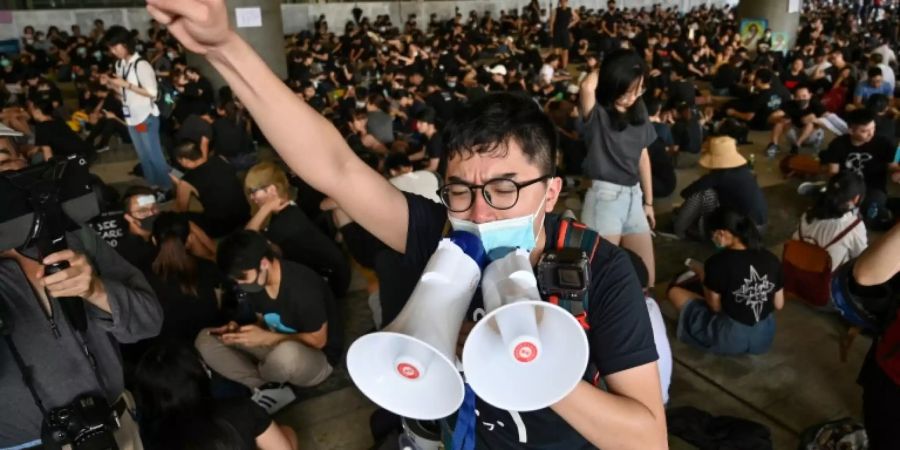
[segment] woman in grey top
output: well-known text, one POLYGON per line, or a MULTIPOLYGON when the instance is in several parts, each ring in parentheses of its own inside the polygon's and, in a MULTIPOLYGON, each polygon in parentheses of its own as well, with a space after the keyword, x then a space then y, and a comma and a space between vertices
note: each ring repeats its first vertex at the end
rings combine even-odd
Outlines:
POLYGON ((655 283, 655 270, 653 248, 650 230, 655 226, 651 169, 647 148, 656 138, 656 133, 648 118, 646 108, 640 98, 644 92, 644 79, 647 68, 641 57, 632 51, 620 50, 610 54, 603 63, 601 69, 588 75, 582 83, 580 98, 580 112, 585 125, 585 137, 588 153, 584 163, 585 174, 593 180, 592 186, 585 196, 582 221, 613 243, 632 250, 640 256, 648 268, 650 287, 655 283))

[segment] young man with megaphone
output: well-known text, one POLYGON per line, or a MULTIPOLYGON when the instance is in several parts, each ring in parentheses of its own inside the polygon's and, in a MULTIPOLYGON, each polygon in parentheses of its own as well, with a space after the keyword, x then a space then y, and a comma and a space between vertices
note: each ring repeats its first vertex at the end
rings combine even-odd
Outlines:
MULTIPOLYGON (((359 224, 421 271, 438 245, 448 221, 454 230, 476 233, 491 256, 500 256, 502 249, 517 248, 529 251, 532 266, 537 265, 544 251, 554 249, 559 219, 547 213, 554 209, 561 189, 561 180, 555 176, 556 138, 554 125, 529 98, 508 94, 489 95, 471 104, 443 132, 445 146, 440 165, 445 181, 440 193, 444 206, 400 191, 358 158, 327 119, 296 98, 246 42, 230 29, 224 0, 148 0, 148 11, 191 51, 204 54, 250 111, 271 144, 291 168, 311 186, 335 200, 359 224)), ((604 390, 582 380, 570 394, 547 409, 526 413, 512 413, 477 400, 474 430, 476 448, 502 449, 663 448, 667 447, 665 419, 656 366, 657 355, 640 285, 624 252, 601 240, 591 259, 586 322, 593 374, 603 379, 604 390)), ((469 318, 479 318, 485 314, 475 301, 469 318)))

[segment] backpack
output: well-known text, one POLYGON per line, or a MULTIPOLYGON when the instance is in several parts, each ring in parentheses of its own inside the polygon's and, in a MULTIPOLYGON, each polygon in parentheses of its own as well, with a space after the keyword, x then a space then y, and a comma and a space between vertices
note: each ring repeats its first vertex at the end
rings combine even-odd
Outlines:
POLYGON ((784 287, 785 291, 816 307, 824 307, 830 303, 833 267, 833 263, 827 249, 841 240, 856 227, 860 225, 862 219, 858 218, 841 232, 830 242, 823 246, 811 239, 804 237, 802 228, 804 219, 801 218, 798 228, 798 239, 788 240, 785 244, 782 257, 784 278, 784 287))
POLYGON ((821 165, 812 155, 801 155, 789 155, 781 160, 779 166, 780 170, 785 177, 792 177, 805 178, 818 176, 821 171, 821 165))
MULTIPOLYGON (((161 80, 157 79, 157 93, 156 97, 152 99, 159 111, 161 119, 168 119, 174 110, 176 97, 178 93, 174 86, 167 80, 161 80)), ((150 65, 150 62, 143 58, 139 58, 134 62, 136 72, 137 66, 142 61, 150 65)), ((138 87, 143 88, 139 74, 135 72, 138 87)))

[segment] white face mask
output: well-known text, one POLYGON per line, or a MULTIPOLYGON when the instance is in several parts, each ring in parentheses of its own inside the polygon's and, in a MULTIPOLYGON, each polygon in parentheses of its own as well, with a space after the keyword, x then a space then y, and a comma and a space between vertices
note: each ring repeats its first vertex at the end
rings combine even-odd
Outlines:
POLYGON ((510 252, 518 248, 530 252, 537 246, 537 238, 545 225, 542 217, 538 234, 534 233, 533 223, 544 209, 546 197, 546 192, 537 211, 529 215, 479 224, 469 221, 448 216, 453 230, 468 232, 479 237, 486 252, 492 261, 503 257, 510 252))

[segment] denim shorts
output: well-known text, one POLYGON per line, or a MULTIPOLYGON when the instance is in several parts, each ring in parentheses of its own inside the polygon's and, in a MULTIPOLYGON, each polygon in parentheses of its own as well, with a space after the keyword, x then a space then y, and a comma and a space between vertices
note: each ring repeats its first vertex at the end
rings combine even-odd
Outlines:
POLYGON ((630 187, 602 181, 594 180, 591 187, 585 195, 581 221, 603 236, 622 235, 647 233, 651 230, 643 209, 643 194, 639 183, 630 187))
POLYGON ((683 342, 699 349, 722 355, 757 354, 765 353, 770 349, 774 339, 775 327, 774 313, 770 315, 753 326, 749 326, 733 319, 724 313, 714 313, 702 299, 696 299, 685 305, 680 314, 676 334, 677 338, 683 342))

